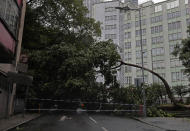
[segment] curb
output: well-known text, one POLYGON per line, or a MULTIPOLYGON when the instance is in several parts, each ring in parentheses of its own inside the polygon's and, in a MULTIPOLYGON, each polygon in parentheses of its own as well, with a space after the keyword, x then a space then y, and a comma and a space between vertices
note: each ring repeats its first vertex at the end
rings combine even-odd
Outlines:
POLYGON ((154 127, 167 131, 177 131, 179 130, 174 130, 168 129, 158 126, 151 124, 140 119, 133 117, 130 118, 140 122, 148 125, 154 127))
POLYGON ((20 123, 10 127, 6 129, 1 130, 3 131, 8 131, 13 129, 17 127, 25 124, 31 121, 40 117, 42 115, 37 115, 37 116, 28 120, 24 121, 20 123))

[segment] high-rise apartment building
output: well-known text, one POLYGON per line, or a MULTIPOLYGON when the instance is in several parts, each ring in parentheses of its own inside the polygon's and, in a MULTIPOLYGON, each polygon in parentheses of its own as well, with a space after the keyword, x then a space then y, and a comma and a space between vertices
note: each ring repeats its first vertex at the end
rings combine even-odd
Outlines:
POLYGON ((124 3, 128 3, 129 2, 134 4, 138 4, 138 0, 124 0, 124 3))
POLYGON ((92 17, 92 13, 93 5, 101 2, 102 1, 104 0, 84 0, 83 2, 84 6, 86 6, 88 8, 89 12, 87 15, 87 17, 92 17))
MULTIPOLYGON (((120 52, 119 50, 121 49, 120 46, 122 38, 121 31, 120 33, 121 27, 121 23, 123 20, 121 19, 125 16, 120 13, 120 10, 118 10, 114 7, 118 7, 122 5, 123 3, 119 0, 113 0, 111 1, 106 1, 97 3, 93 5, 92 15, 92 19, 93 18, 101 23, 101 28, 102 32, 100 40, 109 40, 109 39, 113 40, 114 44, 118 47, 118 52, 120 52)), ((125 75, 120 73, 124 72, 124 68, 121 68, 118 72, 116 77, 118 81, 120 81, 125 78, 122 77, 125 75), (123 70, 122 72, 120 71, 123 70)))
MULTIPOLYGON (((141 20, 142 28, 142 37, 143 50, 144 66, 158 73, 166 79, 168 83, 172 86, 181 85, 187 85, 189 84, 187 76, 184 74, 183 70, 184 68, 181 61, 176 57, 172 55, 172 51, 173 51, 176 44, 181 44, 182 39, 187 38, 187 26, 190 25, 190 8, 188 0, 169 0, 162 2, 154 4, 154 3, 150 1, 143 4, 139 6, 142 11, 142 22, 141 20)), ((125 61, 134 64, 141 65, 141 55, 140 28, 139 15, 138 11, 129 11, 125 14, 124 23, 124 47, 125 45, 124 54, 125 61)), ((126 66, 125 68, 124 79, 125 77, 124 84, 127 85, 134 84, 134 79, 137 78, 142 77, 141 69, 131 68, 133 67, 126 66)), ((160 82, 157 77, 145 71, 145 82, 150 83, 158 83, 160 82)))

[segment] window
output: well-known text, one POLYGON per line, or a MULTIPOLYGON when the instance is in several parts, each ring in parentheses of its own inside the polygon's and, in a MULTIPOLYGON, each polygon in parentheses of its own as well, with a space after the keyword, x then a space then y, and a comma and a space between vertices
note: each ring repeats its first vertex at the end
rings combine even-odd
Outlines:
POLYGON ((155 6, 155 12, 158 12, 162 11, 162 5, 157 5, 159 6, 155 6))
POLYGON ((189 2, 189 0, 185 0, 185 4, 188 4, 189 2))
MULTIPOLYGON (((139 36, 141 33, 141 31, 140 30, 136 30, 136 36, 139 36)), ((142 35, 146 35, 146 29, 142 29, 142 34, 142 35)))
POLYGON ((159 33, 163 31, 163 27, 164 26, 161 25, 157 26, 151 27, 151 32, 152 34, 159 33))
MULTIPOLYGON (((141 40, 136 40, 136 47, 137 47, 141 46, 141 40)), ((147 42, 147 40, 145 39, 142 40, 142 45, 145 46, 147 42)))
POLYGON ((116 11, 115 7, 106 7, 105 10, 105 12, 112 12, 116 11))
POLYGON ((170 41, 181 40, 182 39, 182 35, 181 32, 179 32, 177 33, 169 34, 168 37, 169 42, 170 41))
POLYGON ((181 16, 181 12, 179 11, 175 11, 177 12, 172 12, 167 14, 167 18, 170 19, 177 18, 181 16))
POLYGON ((125 83, 128 84, 132 84, 132 77, 130 76, 126 76, 125 79, 125 83))
POLYGON ((116 24, 112 25, 107 25, 105 26, 105 30, 109 30, 116 29, 116 24))
POLYGON ((111 15, 113 16, 105 16, 105 21, 116 20, 117 18, 117 16, 115 15, 111 15))
MULTIPOLYGON (((141 57, 141 51, 136 51, 136 59, 140 59, 141 57)), ((147 50, 143 50, 143 58, 146 58, 147 56, 147 50)))
POLYGON ((175 60, 171 60, 170 63, 170 67, 178 67, 182 66, 182 62, 177 59, 173 59, 175 60))
POLYGON ((131 38, 131 32, 125 32, 125 39, 127 39, 131 38))
POLYGON ((160 22, 162 21, 163 17, 161 14, 160 16, 156 16, 151 18, 151 23, 155 23, 160 22))
POLYGON ((173 52, 176 46, 177 45, 171 45, 169 46, 170 50, 170 51, 171 56, 173 52))
POLYGON ((171 9, 179 6, 179 0, 177 0, 167 3, 167 9, 171 9))
POLYGON ((127 20, 131 20, 131 16, 130 12, 128 13, 127 14, 127 20))
POLYGON ((190 26, 190 18, 186 20, 187 26, 190 26))
POLYGON ((123 28, 126 29, 130 29, 131 27, 131 23, 127 23, 126 25, 125 23, 123 28))
POLYGON ((105 34, 105 39, 116 39, 116 37, 117 39, 116 34, 105 34))
POLYGON ((132 58, 132 53, 130 52, 125 52, 125 61, 130 61, 132 58))
POLYGON ((158 48, 153 48, 152 51, 152 56, 155 56, 164 55, 164 48, 162 47, 158 48))
POLYGON ((153 69, 161 69, 165 68, 165 62, 163 61, 153 61, 153 65, 152 63, 153 69))
POLYGON ((186 15, 189 15, 190 13, 190 8, 186 8, 186 15))
POLYGON ((168 29, 169 31, 179 29, 181 28, 181 22, 179 21, 176 22, 168 23, 168 29))
MULTIPOLYGON (((141 20, 141 25, 143 25, 141 26, 146 25, 146 19, 142 19, 144 20, 141 20)), ((136 21, 135 24, 136 27, 139 27, 140 25, 140 21, 136 21)))
POLYGON ((172 81, 186 80, 187 80, 187 76, 182 72, 172 72, 171 75, 172 81))
POLYGON ((160 36, 156 37, 152 37, 152 44, 157 44, 165 42, 164 41, 164 40, 163 36, 160 36))
POLYGON ((130 66, 125 66, 125 73, 130 73, 132 71, 132 67, 130 66))
POLYGON ((125 49, 131 49, 131 42, 125 42, 125 49))

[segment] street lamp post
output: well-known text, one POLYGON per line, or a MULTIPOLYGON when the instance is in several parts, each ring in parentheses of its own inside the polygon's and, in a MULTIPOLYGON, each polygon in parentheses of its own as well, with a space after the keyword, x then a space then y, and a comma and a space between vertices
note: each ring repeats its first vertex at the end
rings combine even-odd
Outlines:
POLYGON ((116 9, 128 11, 133 10, 138 11, 139 15, 139 19, 140 33, 140 37, 141 51, 141 55, 142 69, 142 78, 143 82, 141 86, 143 90, 143 93, 142 91, 143 94, 143 113, 145 118, 146 116, 146 97, 144 83, 145 83, 144 74, 144 66, 143 51, 143 41, 142 34, 143 36, 142 31, 142 19, 141 12, 141 8, 131 8, 128 6, 124 6, 126 7, 115 7, 116 9))

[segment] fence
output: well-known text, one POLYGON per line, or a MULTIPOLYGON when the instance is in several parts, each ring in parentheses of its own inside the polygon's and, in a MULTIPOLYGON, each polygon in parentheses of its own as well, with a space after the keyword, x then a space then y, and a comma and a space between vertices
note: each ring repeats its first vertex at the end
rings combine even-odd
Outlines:
POLYGON ((25 110, 29 112, 45 112, 49 111, 64 112, 79 112, 98 113, 111 114, 109 113, 120 115, 124 115, 142 116, 143 114, 143 106, 141 105, 129 104, 119 103, 115 103, 107 102, 109 103, 101 102, 84 101, 76 100, 59 100, 45 99, 29 98, 31 99, 27 99, 26 109, 25 110))

